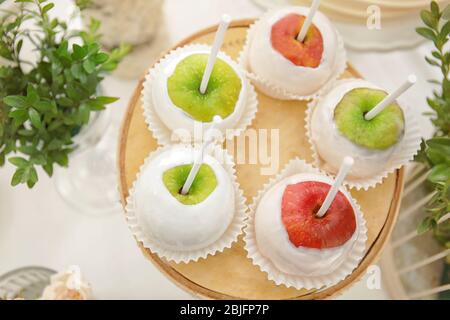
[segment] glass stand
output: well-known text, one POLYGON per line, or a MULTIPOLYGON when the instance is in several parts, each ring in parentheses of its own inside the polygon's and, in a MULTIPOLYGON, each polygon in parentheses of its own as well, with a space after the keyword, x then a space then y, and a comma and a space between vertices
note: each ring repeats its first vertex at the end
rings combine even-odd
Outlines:
POLYGON ((117 186, 116 151, 116 133, 114 129, 110 124, 110 112, 106 110, 102 112, 94 123, 86 128, 86 132, 82 132, 77 139, 78 149, 71 154, 68 168, 56 168, 54 178, 56 189, 61 196, 69 205, 83 213, 88 215, 101 216, 120 212, 120 207, 117 186))

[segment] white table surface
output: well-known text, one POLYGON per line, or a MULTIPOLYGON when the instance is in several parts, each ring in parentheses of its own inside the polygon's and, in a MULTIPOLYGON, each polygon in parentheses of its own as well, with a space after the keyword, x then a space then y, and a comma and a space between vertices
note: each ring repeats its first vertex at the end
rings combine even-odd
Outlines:
MULTIPOLYGON (((73 264, 79 265, 93 287, 97 299, 187 299, 191 297, 168 280, 149 262, 143 257, 126 225, 122 212, 102 217, 93 217, 86 213, 78 212, 67 205, 59 196, 52 181, 40 171, 40 181, 34 189, 29 190, 25 187, 10 188, 10 179, 13 169, 10 165, 0 169, 0 274, 22 266, 37 265, 59 270, 73 264)), ((388 91, 402 82, 408 74, 413 72, 418 75, 419 81, 415 89, 404 95, 410 106, 421 112, 426 110, 425 98, 432 90, 425 80, 435 75, 423 60, 423 56, 430 48, 426 45, 414 50, 382 53, 349 52, 349 60, 366 78, 385 87, 388 91)), ((249 0, 235 0, 231 1, 219 0, 166 0, 164 11, 169 22, 170 43, 174 43, 202 28, 216 23, 222 13, 227 12, 235 18, 245 18, 257 16, 263 11, 249 0)), ((119 123, 129 98, 137 82, 110 77, 105 80, 106 95, 120 96, 121 100, 114 105, 114 123, 119 123)), ((389 297, 383 290, 368 290, 363 279, 343 295, 341 299, 378 299, 389 297)), ((424 134, 431 133, 431 126, 425 118, 423 124, 424 134)), ((143 70, 148 66, 142 65, 143 70)))

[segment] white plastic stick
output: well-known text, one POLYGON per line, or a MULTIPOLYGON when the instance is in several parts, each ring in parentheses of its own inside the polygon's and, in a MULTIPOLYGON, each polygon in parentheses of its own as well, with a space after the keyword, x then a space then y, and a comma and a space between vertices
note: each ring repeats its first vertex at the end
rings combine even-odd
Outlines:
POLYGON ((365 116, 365 120, 371 120, 374 118, 388 106, 396 101, 396 99, 400 96, 416 83, 417 79, 418 78, 414 75, 410 75, 405 83, 395 91, 389 95, 376 106, 368 112, 365 116))
POLYGON ((208 146, 214 141, 214 136, 213 138, 212 132, 223 119, 219 116, 214 116, 213 122, 211 126, 208 130, 205 135, 205 139, 201 149, 197 156, 186 180, 181 191, 181 194, 186 195, 189 191, 198 173, 203 162, 203 156, 208 146))
POLYGON ((321 207, 315 216, 319 217, 323 217, 327 211, 330 207, 340 188, 344 180, 354 163, 354 159, 351 157, 345 157, 342 164, 340 169, 336 177, 335 181, 329 191, 321 207))
POLYGON ((208 60, 202 79, 200 87, 200 93, 205 94, 216 59, 223 42, 226 32, 231 21, 231 17, 229 15, 223 14, 218 30, 215 36, 215 38, 208 60))
POLYGON ((308 15, 297 37, 298 42, 303 42, 310 27, 312 23, 314 17, 320 5, 320 0, 314 0, 312 4, 308 15))

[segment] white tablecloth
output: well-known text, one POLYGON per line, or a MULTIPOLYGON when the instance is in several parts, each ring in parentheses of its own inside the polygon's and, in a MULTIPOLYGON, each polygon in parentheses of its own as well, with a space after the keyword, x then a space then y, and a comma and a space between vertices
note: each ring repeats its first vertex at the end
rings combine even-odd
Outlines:
MULTIPOLYGON (((19 267, 33 265, 46 266, 59 271, 72 264, 79 265, 85 276, 93 286, 96 299, 179 299, 191 297, 168 280, 149 262, 142 255, 128 229, 123 216, 120 212, 96 219, 87 213, 78 212, 67 205, 58 195, 51 180, 40 171, 40 181, 34 189, 29 190, 25 187, 10 188, 10 180, 13 170, 9 165, 0 169, 0 274, 19 267)), ((413 50, 383 53, 349 52, 349 60, 366 78, 388 89, 393 89, 403 81, 412 71, 418 75, 419 82, 415 89, 404 95, 411 107, 421 112, 427 109, 425 98, 432 90, 425 80, 435 75, 423 60, 424 53, 430 51, 427 45, 413 50)), ((234 19, 255 17, 263 11, 249 0, 226 1, 222 0, 166 0, 165 11, 169 24, 168 26, 172 44, 202 28, 217 23, 222 13, 229 13, 234 19)), ((136 82, 109 77, 105 82, 106 94, 121 97, 120 101, 113 105, 115 122, 119 122, 136 82)), ((374 299, 388 297, 383 290, 368 290, 363 280, 341 298, 357 298, 374 299)), ((424 134, 431 133, 431 126, 425 118, 423 122, 424 134)))

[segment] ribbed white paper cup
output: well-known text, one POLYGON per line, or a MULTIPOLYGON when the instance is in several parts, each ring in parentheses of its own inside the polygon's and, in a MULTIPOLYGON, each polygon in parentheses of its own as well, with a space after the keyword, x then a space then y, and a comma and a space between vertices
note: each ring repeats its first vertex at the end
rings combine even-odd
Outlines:
POLYGON ((332 86, 345 71, 347 67, 347 56, 343 39, 341 35, 336 31, 338 42, 338 49, 336 53, 336 62, 332 73, 328 80, 318 91, 308 95, 299 95, 273 83, 271 79, 267 79, 262 77, 251 70, 249 62, 249 52, 251 43, 255 35, 255 30, 262 19, 273 14, 273 10, 268 12, 249 27, 245 44, 239 56, 239 64, 246 70, 247 75, 258 90, 267 95, 273 98, 283 100, 296 100, 307 101, 313 99, 332 86))
MULTIPOLYGON (((387 176, 412 161, 420 149, 422 137, 418 121, 411 109, 407 107, 408 108, 402 108, 405 116, 405 131, 403 139, 401 140, 383 169, 377 174, 368 178, 353 178, 349 177, 343 182, 346 186, 352 189, 362 190, 366 190, 382 183, 387 176)), ((326 166, 324 161, 320 156, 313 140, 311 126, 312 117, 316 106, 327 92, 323 92, 323 94, 309 103, 306 113, 306 119, 305 124, 307 137, 312 150, 315 166, 325 171, 326 171, 326 166)), ((345 79, 337 82, 328 90, 332 90, 335 87, 352 80, 353 79, 345 79)))
POLYGON ((162 153, 175 146, 166 146, 160 148, 149 155, 142 166, 132 187, 129 191, 126 207, 126 217, 128 225, 136 240, 141 243, 147 249, 161 257, 169 261, 173 261, 177 263, 196 261, 201 258, 207 258, 208 255, 214 255, 219 252, 221 252, 226 248, 230 248, 242 232, 242 229, 245 223, 247 207, 245 198, 236 178, 235 165, 231 156, 223 149, 216 145, 211 153, 223 166, 230 176, 234 187, 235 209, 233 218, 229 226, 220 238, 212 244, 204 248, 184 251, 180 250, 173 250, 166 248, 153 239, 152 236, 145 232, 141 226, 138 218, 137 209, 135 205, 135 195, 137 182, 140 178, 143 171, 150 162, 162 153))
MULTIPOLYGON (((268 279, 273 281, 278 285, 282 285, 299 289, 320 289, 332 286, 343 280, 353 272, 363 258, 365 253, 365 246, 367 239, 367 231, 366 222, 361 211, 360 207, 356 201, 345 188, 341 188, 341 190, 351 202, 353 206, 356 210, 355 214, 357 223, 356 234, 356 239, 344 262, 338 266, 335 270, 331 270, 329 274, 317 276, 304 276, 288 274, 279 270, 269 258, 261 254, 256 238, 255 221, 255 214, 259 204, 264 194, 276 184, 286 178, 300 173, 319 174, 325 175, 324 173, 301 160, 297 158, 290 161, 282 171, 265 185, 254 198, 252 203, 249 207, 250 211, 248 220, 246 222, 244 241, 245 241, 245 248, 248 253, 248 257, 252 260, 253 264, 257 265, 263 272, 267 273, 268 279)), ((268 212, 267 214, 278 214, 276 213, 268 212)))
MULTIPOLYGON (((172 131, 162 120, 158 115, 155 109, 155 103, 153 99, 152 86, 155 80, 161 73, 162 66, 167 65, 173 58, 190 53, 208 52, 212 49, 210 46, 198 44, 191 44, 172 50, 150 69, 146 76, 141 96, 144 117, 149 129, 160 145, 167 145, 178 141, 173 140, 184 140, 180 137, 176 137, 172 131)), ((241 75, 247 89, 244 104, 244 111, 234 127, 226 128, 226 130, 222 130, 223 138, 230 139, 241 134, 252 122, 256 115, 258 104, 257 95, 255 89, 248 79, 244 70, 242 70, 241 75)), ((226 59, 226 62, 230 64, 235 71, 243 69, 227 55, 221 51, 222 57, 226 59)), ((190 141, 195 142, 202 138, 201 136, 196 140, 195 134, 190 141)), ((191 131, 192 128, 185 128, 186 130, 191 131)), ((207 126, 206 122, 204 125, 207 126)))

